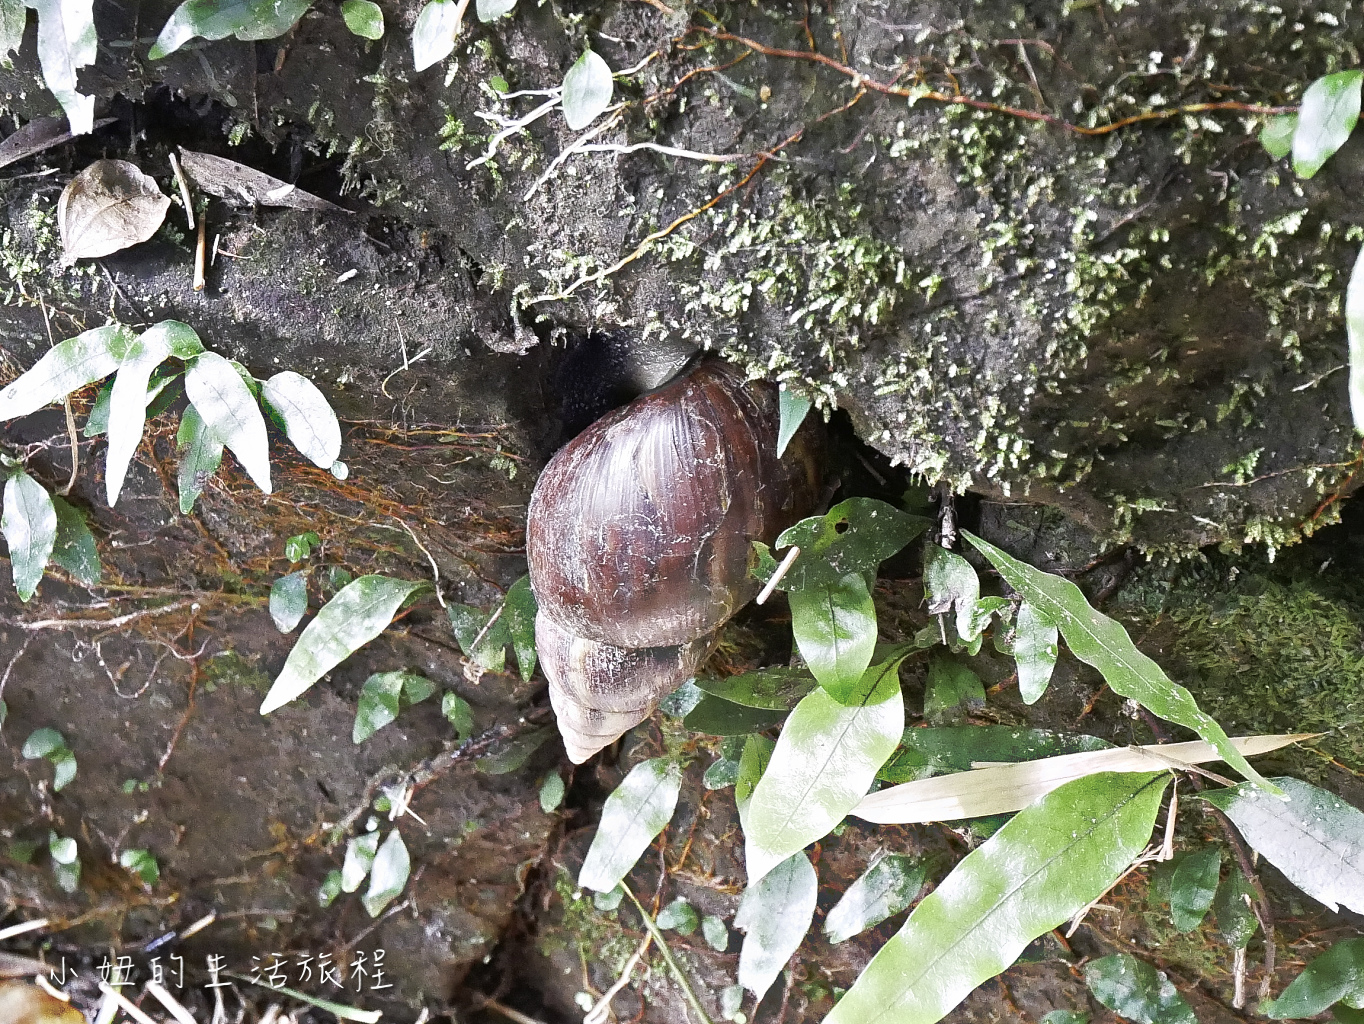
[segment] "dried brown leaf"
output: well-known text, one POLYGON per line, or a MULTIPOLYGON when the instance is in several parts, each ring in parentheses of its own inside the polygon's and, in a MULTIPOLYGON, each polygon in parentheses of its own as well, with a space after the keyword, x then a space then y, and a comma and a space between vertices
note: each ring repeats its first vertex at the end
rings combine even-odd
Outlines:
POLYGON ((127 161, 106 159, 96 161, 73 178, 61 195, 57 211, 65 262, 72 263, 79 259, 103 257, 149 239, 163 222, 170 203, 152 178, 127 161))
POLYGON ((237 205, 277 206, 321 212, 350 212, 282 180, 226 158, 180 148, 179 155, 185 172, 201 190, 237 205))

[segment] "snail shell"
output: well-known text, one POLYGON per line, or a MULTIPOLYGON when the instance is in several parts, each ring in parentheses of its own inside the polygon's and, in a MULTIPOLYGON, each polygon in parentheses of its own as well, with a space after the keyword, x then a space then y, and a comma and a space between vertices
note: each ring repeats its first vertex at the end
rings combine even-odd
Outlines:
POLYGON ((527 551, 532 586, 538 603, 537 646, 550 686, 550 695, 571 760, 580 763, 648 716, 666 695, 694 674, 713 646, 718 627, 758 593, 759 583, 750 575, 751 541, 767 542, 812 510, 818 495, 819 429, 812 424, 801 428, 782 459, 776 457, 778 389, 768 382, 746 382, 738 370, 720 361, 706 361, 677 380, 600 419, 553 456, 537 483, 528 512, 527 551))

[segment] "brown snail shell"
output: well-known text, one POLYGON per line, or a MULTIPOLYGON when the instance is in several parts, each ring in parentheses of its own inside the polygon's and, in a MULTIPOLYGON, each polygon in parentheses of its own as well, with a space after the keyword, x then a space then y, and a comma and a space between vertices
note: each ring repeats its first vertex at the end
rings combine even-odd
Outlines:
POLYGON ((715 360, 702 362, 682 377, 597 421, 554 456, 538 480, 528 511, 527 550, 532 587, 538 602, 537 646, 550 686, 550 694, 571 759, 580 763, 652 713, 659 700, 697 672, 722 624, 757 593, 760 585, 750 574, 752 540, 768 542, 812 510, 817 499, 820 432, 814 424, 801 428, 782 459, 777 459, 778 391, 770 382, 747 382, 736 368, 715 360))

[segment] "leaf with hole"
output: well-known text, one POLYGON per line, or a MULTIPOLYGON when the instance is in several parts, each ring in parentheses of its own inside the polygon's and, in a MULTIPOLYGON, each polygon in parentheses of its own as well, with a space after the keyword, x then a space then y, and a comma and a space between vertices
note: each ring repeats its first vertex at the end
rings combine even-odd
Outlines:
POLYGON ((398 830, 394 829, 377 850, 370 871, 370 886, 362 898, 362 904, 371 918, 377 917, 389 903, 404 890, 410 874, 410 856, 398 830))
POLYGON ((857 805, 871 787, 875 774, 896 747, 904 727, 904 711, 898 675, 902 653, 865 671, 854 706, 839 703, 823 690, 814 690, 799 703, 785 724, 765 772, 754 788, 744 819, 746 865, 750 886, 793 854, 827 834, 857 805))
POLYGON ((180 453, 178 476, 179 507, 182 514, 189 514, 209 481, 220 467, 224 448, 223 444, 204 422, 192 404, 184 410, 177 434, 177 448, 180 453))
POLYGON ((1256 851, 1281 871, 1294 885, 1335 912, 1341 903, 1357 913, 1364 913, 1364 813, 1329 792, 1297 779, 1276 777, 1275 782, 1290 799, 1282 801, 1245 783, 1232 788, 1201 793, 1201 797, 1224 812, 1256 851))
POLYGON ((1132 774, 1104 773, 1068 783, 1022 811, 964 859, 914 910, 898 933, 886 943, 825 1020, 827 1024, 853 1024, 874 1020, 893 1020, 900 1024, 935 1024, 981 983, 1007 969, 1032 940, 1060 925, 1105 892, 1147 845, 1169 777, 1168 771, 1132 774))
POLYGON ((320 390, 307 378, 293 371, 282 371, 267 380, 261 390, 261 399, 278 414, 283 421, 288 438, 303 455, 320 468, 328 469, 339 457, 342 440, 339 422, 330 404, 320 390))
POLYGON ((1279 997, 1264 1007, 1265 1014, 1272 1019, 1297 1019, 1313 1017, 1342 1002, 1351 1009, 1364 1009, 1364 938, 1350 938, 1337 942, 1310 962, 1279 997))
POLYGON ((779 458, 783 456, 790 441, 804 421, 812 406, 812 399, 784 388, 779 392, 779 425, 777 447, 777 454, 779 458))
POLYGON ((86 167, 69 182, 60 196, 57 208, 58 225, 66 263, 103 257, 148 240, 160 228, 171 203, 152 178, 128 161, 101 159, 86 167))
POLYGON ((792 629, 799 651, 818 682, 834 699, 845 703, 855 699, 854 695, 874 653, 877 636, 876 614, 866 577, 853 571, 835 582, 816 582, 788 593, 792 619, 792 629))
POLYGON ((1046 573, 1016 559, 983 540, 964 531, 962 535, 988 559, 1006 582, 1045 617, 1055 622, 1075 657, 1099 670, 1112 690, 1120 696, 1131 698, 1161 718, 1190 729, 1217 748, 1225 761, 1244 777, 1262 785, 1269 786, 1236 749, 1218 723, 1200 709, 1188 690, 1174 683, 1156 663, 1136 648, 1123 626, 1090 606, 1078 587, 1064 578, 1046 573))
POLYGON ((186 374, 185 385, 187 396, 209 431, 233 453, 256 485, 267 494, 271 493, 271 487, 266 427, 256 400, 238 372, 228 360, 213 352, 205 352, 196 358, 186 374))
POLYGON ((839 901, 829 912, 825 920, 824 931, 830 942, 840 943, 873 927, 909 907, 917 897, 924 885, 926 869, 922 860, 902 854, 888 854, 875 862, 845 891, 839 901))
POLYGON ((8 546, 11 574, 16 593, 25 604, 34 595, 55 546, 58 522, 52 498, 44 487, 22 470, 13 473, 5 483, 3 495, 3 512, 0 516, 0 530, 8 546))
POLYGON ((905 513, 885 502, 868 498, 852 498, 839 503, 823 516, 810 517, 797 523, 782 533, 774 544, 780 549, 798 545, 802 551, 780 584, 782 589, 795 592, 819 584, 838 585, 847 574, 858 574, 871 582, 880 563, 898 552, 927 528, 930 520, 905 513))
POLYGON ((93 17, 93 0, 26 0, 28 6, 36 10, 38 17, 37 49, 44 84, 51 91, 66 114, 73 136, 88 133, 93 129, 95 96, 79 92, 77 73, 79 69, 94 63, 97 54, 98 40, 93 17))
POLYGON ((341 7, 343 18, 347 27, 354 35, 371 40, 381 39, 384 33, 384 22, 382 9, 371 0, 343 0, 341 7))
POLYGON ((79 582, 88 586, 95 585, 100 581, 102 570, 94 537, 83 514, 59 495, 53 494, 51 498, 57 519, 56 534, 50 561, 64 569, 79 582))
POLYGON ((803 852, 796 852, 746 889, 734 918, 734 927, 745 932, 739 958, 738 981, 760 1001, 800 945, 810 927, 816 903, 818 886, 816 872, 803 852))
POLYGON ((1123 1018, 1141 1024, 1197 1024, 1197 1019, 1187 1002, 1164 973, 1128 954, 1117 954, 1089 962, 1085 968, 1086 983, 1097 1000, 1123 1018))
POLYGON ((1266 151, 1275 159, 1280 159, 1292 152, 1294 135, 1298 124, 1298 115, 1293 113, 1270 116, 1259 134, 1259 140, 1266 151))
POLYGON ((516 0, 477 0, 476 7, 477 15, 480 22, 488 23, 511 13, 516 5, 516 0))
POLYGON ((1361 84, 1364 80, 1364 72, 1352 70, 1326 75, 1312 82, 1304 93, 1298 111, 1298 123, 1292 137, 1292 154, 1294 171, 1302 178, 1311 178, 1321 167, 1347 140, 1358 122, 1361 106, 1361 84))
POLYGON ((653 840, 670 821, 675 810, 681 783, 681 769, 677 762, 664 758, 654 758, 637 764, 606 800, 598 827, 578 878, 579 885, 602 893, 614 890, 653 840))
POLYGON ((1059 656, 1058 643, 1058 627, 1026 601, 1019 607, 1015 627, 1016 633, 1012 651, 1016 660, 1020 696, 1028 706, 1037 702, 1046 690, 1059 656))
POLYGON ((1172 922, 1179 931, 1188 932, 1198 927, 1212 905, 1217 890, 1222 858, 1221 847, 1208 846, 1193 852, 1182 860, 1174 871, 1170 884, 1170 901, 1172 922))
POLYGON ((818 685, 808 671, 777 666, 721 678, 699 677, 695 684, 705 692, 733 703, 753 708, 781 711, 789 710, 818 685))
POLYGON ((419 72, 443 60, 451 54, 461 27, 462 11, 456 0, 432 0, 421 9, 413 29, 412 45, 415 70, 419 72))
POLYGON ((344 586, 319 612, 303 631, 261 706, 260 713, 267 714, 300 696, 320 678, 362 646, 382 633, 402 604, 424 584, 375 575, 365 575, 344 586))
POLYGON ((0 421, 21 417, 63 399, 66 395, 114 372, 118 367, 128 347, 136 337, 135 333, 122 324, 110 324, 88 331, 55 345, 28 371, 0 391, 0 421))
POLYGON ((614 85, 612 73, 605 60, 589 48, 570 68, 563 81, 562 101, 565 118, 570 129, 576 131, 585 128, 604 112, 611 102, 614 85))
POLYGON ((282 35, 295 25, 312 5, 312 0, 186 0, 173 13, 161 30, 148 55, 148 60, 159 60, 174 52, 192 39, 199 37, 214 41, 232 36, 245 42, 275 38, 282 35))
POLYGON ((143 434, 145 422, 149 383, 152 371, 171 354, 169 343, 161 333, 148 330, 129 345, 122 359, 110 393, 105 479, 107 503, 112 507, 116 504, 130 463, 143 434))

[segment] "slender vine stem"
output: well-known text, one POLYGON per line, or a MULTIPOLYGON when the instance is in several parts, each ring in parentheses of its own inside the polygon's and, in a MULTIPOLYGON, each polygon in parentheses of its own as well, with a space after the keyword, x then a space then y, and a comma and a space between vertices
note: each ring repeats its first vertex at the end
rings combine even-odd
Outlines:
POLYGON ((677 964, 665 940, 652 917, 635 896, 623 879, 619 884, 639 912, 646 928, 663 955, 672 973, 682 989, 690 1005, 700 1019, 701 1024, 712 1024, 695 993, 677 964))

